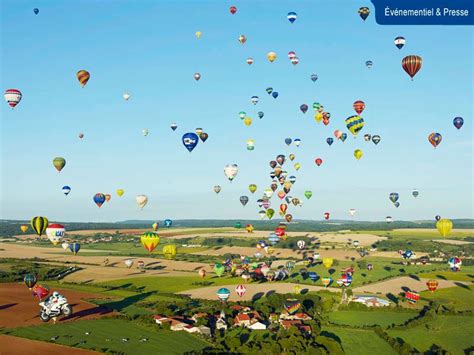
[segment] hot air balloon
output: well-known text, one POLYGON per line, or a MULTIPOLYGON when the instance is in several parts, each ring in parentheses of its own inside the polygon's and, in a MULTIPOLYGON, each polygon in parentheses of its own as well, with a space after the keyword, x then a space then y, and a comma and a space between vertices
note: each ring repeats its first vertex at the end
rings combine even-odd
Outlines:
POLYGON ((376 145, 380 142, 381 138, 379 135, 375 135, 373 136, 372 137, 372 142, 376 145))
POLYGON ((392 203, 396 203, 397 202, 399 198, 399 194, 394 192, 393 192, 389 194, 389 199, 390 199, 392 203))
POLYGON ((15 108, 18 103, 20 103, 20 102, 22 98, 22 94, 19 90, 15 89, 7 89, 6 91, 5 89, 4 98, 5 100, 12 109, 15 108))
POLYGON ((69 249, 69 246, 70 244, 66 242, 63 242, 61 245, 61 246, 63 249, 65 251, 69 249))
POLYGON ((46 234, 48 238, 55 247, 61 240, 64 236, 65 232, 66 231, 64 226, 60 224, 49 224, 47 228, 46 229, 46 234))
POLYGON ((21 225, 20 228, 23 233, 24 233, 28 230, 28 226, 26 225, 21 225))
POLYGON ((275 61, 277 57, 277 56, 275 52, 268 52, 267 55, 268 62, 269 60, 271 63, 275 61))
POLYGON ((453 125, 458 129, 459 129, 463 126, 464 122, 463 118, 461 117, 455 117, 453 120, 453 125))
POLYGON ((177 253, 177 246, 174 244, 168 244, 164 246, 162 251, 164 256, 168 259, 174 259, 177 253))
POLYGON ((442 218, 441 217, 440 215, 436 215, 435 218, 436 221, 438 221, 442 218))
POLYGON ((404 37, 399 36, 395 38, 394 43, 398 49, 400 49, 405 45, 406 41, 404 37))
POLYGON ((310 77, 313 82, 316 82, 318 79, 318 75, 316 74, 312 74, 311 77, 310 77))
POLYGON ((152 225, 152 227, 155 232, 157 231, 159 227, 159 223, 158 222, 154 222, 152 225))
POLYGON ((250 65, 254 63, 254 59, 250 57, 248 58, 247 58, 246 62, 249 66, 250 65))
POLYGON ((200 31, 196 31, 195 34, 196 38, 199 39, 200 39, 201 35, 202 37, 202 32, 200 31))
POLYGON ((99 208, 101 207, 106 200, 106 198, 104 194, 102 193, 98 193, 94 195, 93 200, 99 208))
POLYGON ((237 176, 238 172, 238 165, 236 164, 230 164, 225 166, 224 171, 225 176, 227 177, 229 181, 233 181, 233 179, 237 176))
POLYGON ((254 229, 253 225, 252 224, 248 224, 247 223, 246 228, 247 233, 253 233, 254 229))
POLYGON ((217 296, 221 301, 222 302, 226 302, 230 295, 230 290, 226 288, 222 287, 224 288, 221 288, 216 292, 217 296))
POLYGON ((252 104, 256 105, 258 103, 259 99, 259 97, 257 96, 252 96, 250 101, 251 101, 252 104))
POLYGON ((201 74, 199 73, 195 73, 193 76, 195 80, 195 81, 199 81, 201 77, 201 74))
POLYGON ((159 243, 160 239, 159 235, 157 233, 151 232, 146 232, 141 235, 141 242, 144 248, 150 253, 156 248, 159 243))
POLYGON ((338 281, 337 279, 337 284, 340 286, 344 287, 348 287, 351 285, 352 281, 352 275, 347 273, 346 273, 342 275, 342 276, 338 281))
POLYGON ((357 160, 361 160, 360 159, 363 155, 363 154, 362 150, 358 149, 357 148, 354 152, 354 156, 357 160))
POLYGON ((332 284, 333 280, 331 277, 323 277, 321 280, 322 283, 326 288, 332 284))
POLYGON ((332 266, 334 260, 332 259, 334 258, 332 258, 327 257, 322 259, 322 262, 325 268, 328 269, 332 266))
POLYGON ((349 117, 345 120, 346 126, 351 133, 355 136, 357 136, 358 132, 363 128, 364 124, 364 119, 358 115, 354 115, 349 117))
POLYGON ((39 12, 39 9, 38 8, 34 8, 33 11, 35 14, 36 16, 39 12))
POLYGON ((359 116, 362 113, 365 108, 365 103, 363 101, 359 100, 358 100, 353 103, 354 112, 355 111, 359 116))
POLYGON ((319 166, 323 163, 323 162, 321 158, 316 158, 315 161, 316 165, 319 166))
POLYGON ((347 134, 346 133, 342 133, 340 139, 343 143, 346 139, 347 137, 347 134))
POLYGON ((86 87, 85 86, 90 78, 90 74, 88 71, 84 70, 79 70, 77 73, 77 78, 80 83, 82 87, 86 87))
POLYGON ((127 101, 128 101, 131 96, 129 93, 125 93, 122 95, 124 100, 127 101))
POLYGON ((272 219, 272 218, 274 215, 275 211, 273 210, 274 209, 268 208, 265 213, 266 213, 266 215, 268 219, 272 219))
POLYGON ((232 15, 233 15, 237 12, 237 8, 235 6, 231 6, 229 10, 232 15))
POLYGON ((312 191, 308 190, 304 192, 305 197, 308 199, 310 199, 312 196, 312 191))
POLYGON ((247 39, 245 35, 240 35, 238 39, 241 44, 244 44, 245 43, 247 39))
POLYGON ((198 272, 199 276, 202 278, 204 278, 206 276, 206 272, 205 269, 200 269, 198 272))
POLYGON ((276 99, 279 95, 279 93, 275 91, 273 91, 272 94, 271 94, 274 99, 276 99))
POLYGON ((122 189, 117 189, 117 191, 116 192, 119 197, 123 196, 124 192, 124 190, 122 189))
POLYGON ((49 292, 50 292, 48 287, 46 285, 42 285, 36 284, 36 285, 32 287, 32 294, 40 300, 48 296, 49 292))
POLYGON ((451 220, 447 219, 441 219, 436 222, 436 227, 439 233, 444 237, 445 237, 451 232, 453 224, 451 220))
POLYGON ((287 17, 288 21, 293 24, 296 20, 297 18, 297 14, 294 12, 288 12, 287 17))
POLYGON ((298 240, 297 243, 297 247, 302 250, 303 249, 305 248, 305 244, 306 245, 304 240, 298 240))
POLYGON ((171 219, 165 219, 164 221, 165 227, 169 228, 171 227, 173 222, 172 221, 171 219))
POLYGON ((365 21, 369 15, 370 13, 370 11, 368 7, 360 7, 358 11, 359 16, 365 21))
POLYGON ((33 218, 32 217, 30 224, 32 228, 38 236, 41 236, 45 231, 48 226, 48 219, 45 217, 38 216, 33 218))
POLYGON ((402 67, 405 71, 411 78, 412 81, 414 77, 421 68, 422 66, 422 59, 420 56, 414 55, 411 55, 404 57, 402 61, 402 67))
POLYGON ((299 138, 295 138, 294 141, 295 146, 298 147, 299 147, 301 143, 301 139, 299 138))
POLYGON ((364 140, 368 142, 369 141, 371 140, 371 135, 369 134, 365 134, 364 136, 364 140))
POLYGON ((53 159, 53 165, 57 170, 59 172, 63 169, 66 164, 66 160, 64 158, 60 157, 57 157, 53 159))
POLYGON ((67 186, 63 186, 62 189, 62 191, 66 196, 70 193, 71 189, 70 187, 66 185, 67 186))
POLYGON ((127 259, 125 260, 124 261, 124 262, 126 266, 126 267, 130 269, 133 264, 133 260, 131 259, 127 259))
POLYGON ((408 291, 406 292, 405 293, 405 297, 408 302, 412 304, 415 304, 420 298, 420 294, 414 291, 408 291))
POLYGON ((81 139, 85 138, 84 137, 84 134, 83 133, 79 133, 78 137, 81 139))
POLYGON ((252 119, 250 117, 246 117, 243 121, 246 126, 249 127, 252 123, 252 119))
POLYGON ((435 148, 441 143, 442 139, 442 135, 438 133, 433 132, 428 136, 428 140, 432 145, 435 148))
POLYGON ((304 114, 306 113, 308 109, 308 105, 304 104, 302 104, 301 106, 300 104, 300 109, 304 114))
POLYGON ((220 277, 224 274, 225 270, 225 266, 220 263, 216 263, 214 266, 214 271, 217 276, 220 277))
POLYGON ((334 140, 332 140, 334 139, 330 137, 326 139, 327 144, 330 146, 332 145, 334 140))
POLYGON ((149 134, 149 130, 147 129, 142 129, 142 133, 144 137, 145 135, 145 137, 149 134))
POLYGON ((137 195, 136 198, 136 202, 138 206, 142 209, 144 208, 148 201, 148 197, 145 195, 137 195))
POLYGON ((178 127, 176 123, 172 123, 170 126, 173 131, 175 131, 177 128, 178 127))
POLYGON ((207 140, 209 136, 208 135, 206 132, 202 132, 199 136, 199 137, 203 143, 207 140))
POLYGON ((353 217, 355 215, 356 211, 356 209, 352 208, 349 209, 349 214, 353 217))
POLYGON ((365 62, 367 68, 369 69, 373 66, 373 62, 369 60, 365 62))
POLYGON ((109 202, 111 199, 111 195, 109 194, 105 194, 105 198, 106 202, 109 202))
POLYGON ((37 279, 35 275, 31 274, 27 274, 26 276, 25 274, 24 281, 25 285, 31 290, 36 284, 37 283, 37 279))
POLYGON ((415 198, 419 195, 419 191, 417 189, 413 189, 412 194, 414 198, 415 196, 415 198))
POLYGON ((329 220, 330 216, 330 213, 329 212, 325 212, 323 216, 324 216, 324 219, 329 220))
POLYGON ((189 133, 185 133, 182 137, 182 142, 183 144, 189 152, 193 152, 192 151, 197 145, 199 141, 199 138, 197 134, 190 132, 189 133))
POLYGON ((386 218, 386 222, 388 223, 392 223, 393 222, 393 218, 391 216, 387 216, 386 218))
POLYGON ((215 185, 213 189, 216 194, 218 194, 221 190, 221 186, 219 185, 215 185))
POLYGON ((71 243, 69 246, 70 251, 76 256, 79 251, 81 247, 80 243, 74 242, 76 243, 71 243))
POLYGON ((248 196, 241 196, 240 199, 241 204, 244 206, 248 203, 249 199, 248 196))
POLYGON ((429 291, 434 292, 438 288, 438 284, 439 284, 437 280, 430 280, 426 282, 427 287, 429 291))
POLYGON ((293 65, 297 65, 299 62, 299 58, 297 57, 295 57, 291 59, 291 62, 293 65))
POLYGON ((455 272, 459 271, 462 265, 462 261, 460 258, 456 257, 451 257, 448 261, 449 266, 451 270, 455 272))

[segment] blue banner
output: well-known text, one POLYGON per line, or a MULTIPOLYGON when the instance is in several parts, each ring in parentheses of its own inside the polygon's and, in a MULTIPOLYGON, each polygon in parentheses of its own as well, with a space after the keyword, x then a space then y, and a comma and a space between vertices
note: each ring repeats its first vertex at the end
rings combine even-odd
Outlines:
POLYGON ((376 22, 381 25, 474 25, 474 0, 371 0, 374 5, 376 22))

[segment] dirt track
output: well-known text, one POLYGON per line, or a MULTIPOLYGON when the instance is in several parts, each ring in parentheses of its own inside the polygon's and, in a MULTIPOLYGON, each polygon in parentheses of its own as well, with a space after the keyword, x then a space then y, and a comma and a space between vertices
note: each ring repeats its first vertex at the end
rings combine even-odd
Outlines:
MULTIPOLYGON (((24 284, 10 283, 0 284, 0 327, 10 328, 23 326, 43 324, 38 315, 39 311, 38 300, 32 294, 24 284)), ((84 299, 99 299, 104 297, 100 295, 69 290, 64 290, 55 288, 49 291, 58 291, 67 298, 69 303, 73 306, 73 315, 67 318, 63 317, 58 319, 59 322, 82 319, 94 319, 99 318, 105 315, 111 315, 114 313, 109 310, 84 301, 84 299)))
POLYGON ((88 350, 85 350, 44 342, 6 335, 0 335, 0 355, 16 355, 20 354, 25 355, 37 355, 41 354, 56 355, 61 355, 65 354, 72 355, 95 355, 99 353, 88 350))

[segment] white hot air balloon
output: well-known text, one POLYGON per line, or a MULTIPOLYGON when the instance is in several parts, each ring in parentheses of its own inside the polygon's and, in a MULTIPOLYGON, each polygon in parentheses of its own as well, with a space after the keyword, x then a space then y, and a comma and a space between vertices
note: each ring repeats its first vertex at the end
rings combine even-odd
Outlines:
POLYGON ((305 247, 305 241, 303 240, 299 240, 298 242, 297 240, 297 245, 299 249, 304 249, 305 247))
POLYGON ((65 242, 61 244, 62 248, 66 251, 70 250, 69 249, 69 243, 65 242))
POLYGON ((127 268, 131 268, 133 264, 133 260, 131 259, 126 259, 124 262, 127 268))
POLYGON ((237 176, 238 170, 238 165, 236 164, 225 165, 224 172, 225 176, 231 181, 237 176))
POLYGON ((59 224, 49 224, 47 228, 46 229, 46 234, 51 243, 56 246, 61 240, 63 237, 65 233, 65 229, 63 225, 59 224))
POLYGON ((148 197, 145 195, 137 195, 136 198, 137 205, 142 209, 144 208, 148 201, 148 197))
POLYGON ((149 134, 149 130, 147 129, 143 129, 142 132, 143 135, 146 136, 149 134))
POLYGON ((355 215, 356 211, 354 208, 350 208, 352 209, 349 209, 349 214, 353 217, 355 215))
POLYGON ((125 93, 122 95, 124 100, 127 101, 128 101, 131 96, 129 93, 125 93))

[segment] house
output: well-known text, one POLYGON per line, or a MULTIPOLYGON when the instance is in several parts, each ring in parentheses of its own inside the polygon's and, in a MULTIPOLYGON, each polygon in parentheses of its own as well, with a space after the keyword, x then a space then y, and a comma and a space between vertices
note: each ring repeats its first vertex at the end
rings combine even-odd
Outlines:
POLYGON ((275 313, 270 313, 269 316, 269 320, 273 323, 278 323, 279 317, 279 315, 275 313))
POLYGON ((250 312, 241 313, 237 314, 234 319, 234 326, 242 326, 250 329, 257 330, 263 330, 267 328, 267 327, 264 323, 260 322, 261 318, 260 314, 258 312, 254 311, 248 311, 250 312))
POLYGON ((196 327, 192 325, 187 325, 182 329, 189 333, 199 334, 203 335, 210 336, 211 332, 209 327, 203 326, 196 327))
POLYGON ((284 329, 288 330, 289 329, 292 327, 295 327, 303 333, 311 334, 311 328, 309 325, 305 325, 301 320, 280 320, 280 323, 284 329))
POLYGON ((373 296, 354 296, 351 301, 354 302, 363 304, 368 307, 382 307, 389 306, 390 302, 381 298, 373 296))
POLYGON ((154 318, 155 322, 160 325, 161 325, 166 322, 170 322, 170 320, 165 316, 159 315, 155 315, 154 318))
POLYGON ((185 317, 179 316, 168 317, 161 315, 155 315, 154 318, 155 322, 160 325, 166 324, 170 324, 170 328, 171 330, 176 331, 186 330, 185 328, 188 326, 193 326, 194 322, 190 319, 186 319, 185 317))
POLYGON ((266 330, 267 328, 268 327, 264 324, 258 321, 255 321, 255 322, 248 326, 247 327, 248 329, 255 330, 266 330))
POLYGON ((227 330, 227 324, 225 315, 224 311, 221 311, 220 314, 216 315, 216 324, 215 322, 216 329, 220 330, 221 329, 227 330))
POLYGON ((310 320, 312 319, 310 316, 303 312, 297 313, 292 315, 285 311, 283 311, 280 315, 280 320, 310 320))
POLYGON ((251 310, 251 308, 247 306, 236 305, 232 305, 230 308, 235 311, 240 312, 250 312, 251 310))
POLYGON ((190 318, 195 322, 197 322, 198 319, 203 318, 207 318, 208 316, 208 314, 203 312, 200 312, 195 314, 190 318))

